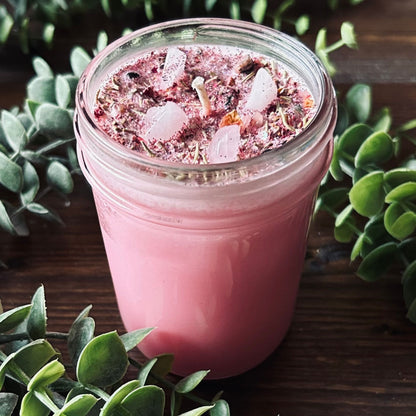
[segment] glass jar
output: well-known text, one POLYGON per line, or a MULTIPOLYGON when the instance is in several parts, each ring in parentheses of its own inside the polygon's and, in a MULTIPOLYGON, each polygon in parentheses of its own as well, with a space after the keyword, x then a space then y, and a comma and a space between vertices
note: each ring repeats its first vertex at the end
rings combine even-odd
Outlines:
POLYGON ((251 23, 225 19, 204 18, 179 20, 146 27, 115 41, 94 58, 81 77, 76 96, 75 127, 79 161, 84 174, 92 188, 121 317, 127 331, 154 326, 154 330, 140 345, 141 352, 150 357, 163 353, 175 354, 174 372, 182 376, 201 369, 211 369, 210 378, 229 377, 246 371, 264 360, 282 341, 291 323, 304 259, 308 230, 318 187, 329 166, 333 146, 332 135, 336 118, 336 101, 331 80, 315 55, 298 41, 275 30, 251 23), (219 45, 248 49, 270 57, 282 63, 309 88, 317 106, 317 113, 302 133, 282 147, 251 159, 221 164, 189 165, 167 162, 129 150, 107 136, 97 126, 93 113, 97 90, 111 73, 137 56, 158 48, 190 44, 219 45))

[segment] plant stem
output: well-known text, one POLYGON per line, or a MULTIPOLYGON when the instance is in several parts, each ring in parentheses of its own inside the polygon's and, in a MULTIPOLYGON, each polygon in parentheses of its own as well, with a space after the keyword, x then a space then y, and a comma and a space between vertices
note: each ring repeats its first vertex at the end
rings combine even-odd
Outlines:
POLYGON ((2 344, 14 341, 28 340, 30 339, 27 333, 13 333, 15 334, 0 335, 0 344, 2 344))
POLYGON ((344 41, 341 39, 331 45, 328 46, 323 50, 328 54, 344 46, 344 41))
MULTIPOLYGON (((175 391, 175 384, 151 371, 150 370, 150 375, 163 386, 167 389, 169 389, 173 391, 175 391)), ((196 403, 203 405, 212 405, 212 403, 211 402, 201 398, 191 393, 185 393, 181 395, 185 397, 190 400, 191 400, 196 403)), ((129 361, 132 365, 140 370, 144 367, 142 365, 133 359, 129 358, 129 361)))
POLYGON ((106 401, 109 399, 110 395, 98 387, 94 386, 95 385, 87 384, 89 385, 84 385, 85 388, 91 392, 95 394, 99 397, 106 401))
POLYGON ((67 339, 69 335, 68 333, 56 332, 46 332, 45 337, 45 338, 60 339, 66 340, 67 339))

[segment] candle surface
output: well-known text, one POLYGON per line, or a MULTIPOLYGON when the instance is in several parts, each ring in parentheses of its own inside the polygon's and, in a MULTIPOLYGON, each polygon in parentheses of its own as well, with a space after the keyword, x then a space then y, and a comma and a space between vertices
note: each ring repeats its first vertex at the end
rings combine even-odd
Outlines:
POLYGON ((101 129, 115 140, 129 148, 160 159, 189 164, 200 164, 230 162, 255 157, 266 151, 280 147, 300 133, 312 119, 315 113, 315 103, 307 87, 287 71, 284 65, 270 58, 243 49, 225 46, 189 45, 159 49, 139 56, 134 60, 120 67, 106 79, 97 94, 94 114, 101 129))

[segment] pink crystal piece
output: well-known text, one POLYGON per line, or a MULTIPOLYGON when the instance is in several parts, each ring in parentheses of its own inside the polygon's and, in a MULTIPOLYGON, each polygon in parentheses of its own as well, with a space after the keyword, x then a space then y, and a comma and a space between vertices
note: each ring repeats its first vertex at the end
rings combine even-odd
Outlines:
POLYGON ((264 68, 260 68, 257 72, 253 82, 252 88, 246 105, 247 109, 260 112, 266 109, 269 104, 276 98, 277 94, 277 86, 269 72, 264 68))
POLYGON ((215 134, 208 148, 207 154, 209 163, 221 163, 230 162, 238 160, 238 155, 240 143, 240 125, 228 125, 230 126, 221 127, 215 134))
POLYGON ((180 107, 180 106, 173 102, 168 102, 163 106, 150 108, 147 112, 144 119, 145 123, 149 127, 143 138, 148 142, 153 139, 164 142, 169 140, 173 135, 181 130, 187 121, 187 117, 184 111, 180 107))
POLYGON ((161 78, 160 87, 162 89, 166 89, 172 86, 174 82, 178 80, 184 72, 186 59, 186 54, 177 48, 170 48, 167 53, 161 78))

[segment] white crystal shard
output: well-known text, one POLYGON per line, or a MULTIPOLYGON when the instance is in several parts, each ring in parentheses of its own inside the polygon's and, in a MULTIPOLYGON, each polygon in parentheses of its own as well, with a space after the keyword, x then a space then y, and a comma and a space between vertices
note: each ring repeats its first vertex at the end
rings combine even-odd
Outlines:
POLYGON ((166 89, 170 87, 181 77, 184 72, 186 59, 186 54, 178 49, 176 48, 170 48, 167 53, 161 78, 160 87, 162 89, 166 89))
POLYGON ((267 108, 268 105, 276 98, 277 94, 277 86, 269 72, 264 68, 260 68, 257 72, 253 82, 252 88, 246 105, 247 109, 260 112, 267 108))
POLYGON ((145 141, 155 140, 159 140, 163 142, 168 141, 173 135, 181 130, 187 121, 187 117, 184 111, 176 103, 168 101, 164 106, 150 108, 147 112, 144 119, 146 125, 149 126, 147 131, 144 136, 145 141))
POLYGON ((240 143, 240 125, 228 125, 230 126, 221 127, 215 134, 209 146, 207 151, 208 159, 209 163, 221 163, 230 162, 238 160, 238 155, 240 143))

